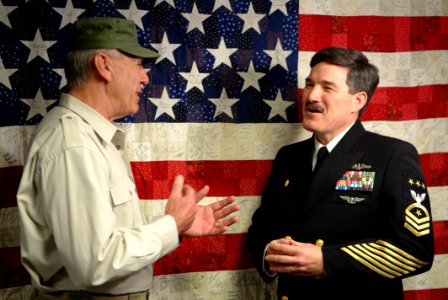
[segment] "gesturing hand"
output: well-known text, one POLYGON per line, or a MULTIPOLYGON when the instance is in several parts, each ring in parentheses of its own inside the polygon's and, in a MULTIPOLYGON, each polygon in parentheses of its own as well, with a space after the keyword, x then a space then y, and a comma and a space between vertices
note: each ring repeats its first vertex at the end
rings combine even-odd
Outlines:
POLYGON ((191 186, 184 184, 184 177, 180 175, 174 179, 172 190, 166 205, 165 213, 171 215, 175 220, 179 235, 194 236, 215 235, 223 233, 233 224, 239 220, 237 216, 227 217, 240 209, 240 204, 230 205, 235 201, 235 197, 232 196, 205 206, 197 204, 208 194, 209 186, 204 186, 200 191, 196 192, 191 186))
POLYGON ((187 236, 194 236, 215 235, 220 234, 228 230, 229 226, 239 221, 237 216, 226 218, 231 214, 239 210, 241 205, 237 204, 231 205, 235 200, 235 197, 231 196, 224 199, 205 206, 198 205, 195 218, 191 226, 184 234, 187 236))

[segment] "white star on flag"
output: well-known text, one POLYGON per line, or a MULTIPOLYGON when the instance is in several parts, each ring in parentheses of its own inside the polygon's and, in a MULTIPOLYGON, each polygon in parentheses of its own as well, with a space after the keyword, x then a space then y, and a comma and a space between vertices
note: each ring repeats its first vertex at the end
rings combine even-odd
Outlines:
POLYGON ((278 39, 274 50, 262 50, 271 57, 270 68, 271 70, 274 66, 278 65, 282 66, 285 70, 288 70, 287 62, 286 61, 286 57, 290 55, 293 52, 290 50, 283 50, 283 47, 281 46, 280 39, 278 39))
POLYGON ((281 93, 280 89, 276 96, 276 100, 264 99, 262 100, 271 107, 271 110, 268 119, 270 119, 278 115, 284 119, 286 122, 287 120, 286 109, 290 106, 294 104, 294 102, 288 101, 283 100, 281 93))
POLYGON ((173 53, 177 48, 181 46, 181 44, 171 44, 168 39, 167 34, 165 31, 161 42, 162 43, 155 44, 157 43, 151 43, 152 47, 159 51, 159 57, 157 58, 156 63, 157 63, 161 61, 166 58, 166 59, 170 61, 174 64, 176 64, 176 62, 173 53))
POLYGON ((128 19, 133 20, 138 27, 144 31, 144 27, 142 21, 142 17, 148 13, 148 11, 146 10, 142 10, 137 8, 135 1, 131 1, 131 3, 129 9, 117 9, 120 13, 121 14, 128 19))
POLYGON ((259 91, 261 91, 259 85, 258 80, 265 76, 266 74, 259 72, 257 72, 254 68, 252 61, 250 61, 249 67, 247 72, 237 72, 243 79, 244 81, 243 86, 241 92, 243 92, 243 91, 251 86, 258 90, 259 91))
POLYGON ((290 1, 288 0, 271 0, 272 5, 271 6, 269 13, 269 15, 273 13, 277 10, 281 11, 286 17, 288 15, 287 10, 286 3, 290 1))
POLYGON ((56 43, 56 41, 44 41, 41 36, 40 29, 38 29, 36 33, 33 41, 20 41, 24 44, 30 49, 30 53, 28 58, 27 63, 31 61, 34 58, 38 56, 42 57, 45 61, 46 60, 49 64, 50 62, 47 51, 52 45, 56 43))
POLYGON ((157 106, 156 113, 154 120, 161 116, 164 112, 172 118, 175 119, 174 111, 173 110, 173 106, 177 104, 181 99, 179 98, 169 98, 168 94, 167 89, 165 86, 162 93, 161 98, 148 98, 153 104, 157 106))
POLYGON ((213 12, 223 6, 227 8, 230 11, 232 11, 232 8, 230 3, 229 0, 215 0, 214 6, 212 12, 213 12))
POLYGON ((11 24, 10 23, 8 15, 14 10, 18 7, 16 6, 8 6, 2 5, 0 11, 0 22, 1 22, 10 28, 12 28, 11 24))
POLYGON ((196 62, 193 62, 190 72, 179 72, 179 74, 187 80, 187 85, 185 93, 186 92, 187 92, 193 88, 195 87, 199 89, 200 91, 204 92, 203 84, 202 83, 203 79, 209 75, 208 73, 200 73, 197 67, 196 62))
POLYGON ((0 58, 0 83, 3 84, 11 90, 12 90, 12 87, 9 78, 17 69, 6 69, 3 64, 2 60, 0 58))
POLYGON ((28 113, 27 120, 29 120, 35 116, 39 114, 44 118, 47 114, 47 107, 48 107, 57 101, 58 100, 45 100, 42 95, 40 88, 39 89, 34 99, 19 99, 30 107, 30 109, 28 113))
POLYGON ((200 31, 205 34, 205 33, 202 22, 210 16, 211 15, 203 14, 199 13, 199 12, 196 6, 196 3, 193 4, 192 12, 190 13, 181 13, 183 17, 187 19, 189 22, 186 34, 187 33, 196 28, 200 31))
POLYGON ((59 85, 59 89, 60 89, 65 86, 66 86, 67 83, 66 80, 64 69, 60 68, 56 69, 53 69, 53 71, 57 73, 57 74, 61 76, 60 84, 59 85))
POLYGON ((260 34, 261 34, 259 26, 259 21, 265 17, 265 14, 256 14, 254 11, 252 3, 250 3, 249 6, 247 13, 244 14, 240 13, 236 14, 243 20, 244 23, 242 33, 243 33, 252 28, 260 34))
POLYGON ((219 45, 217 49, 213 49, 207 48, 207 52, 208 50, 215 58, 214 65, 213 63, 213 68, 217 67, 222 63, 230 67, 232 67, 231 63, 230 58, 231 55, 239 49, 235 48, 229 49, 225 44, 224 38, 222 36, 219 45))
POLYGON ((78 19, 79 15, 80 15, 86 10, 84 9, 74 8, 71 0, 66 2, 66 6, 65 8, 53 7, 53 9, 57 11, 62 17, 61 23, 59 27, 59 29, 63 28, 65 25, 73 23, 78 19))
POLYGON ((218 116, 223 113, 227 114, 229 117, 233 118, 233 113, 231 107, 239 101, 239 99, 235 98, 233 98, 229 99, 225 90, 223 87, 222 92, 220 98, 212 98, 208 99, 216 106, 214 117, 215 118, 218 116))
POLYGON ((175 8, 175 5, 174 0, 156 0, 155 5, 154 3, 154 7, 155 7, 163 2, 165 2, 174 8, 175 8))

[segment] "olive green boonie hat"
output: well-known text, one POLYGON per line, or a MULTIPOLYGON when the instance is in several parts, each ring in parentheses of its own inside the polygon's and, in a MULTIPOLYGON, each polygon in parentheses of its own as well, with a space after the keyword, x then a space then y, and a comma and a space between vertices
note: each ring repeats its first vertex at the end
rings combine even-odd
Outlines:
POLYGON ((78 19, 74 24, 71 34, 68 47, 68 51, 93 49, 116 49, 130 55, 142 58, 146 61, 151 61, 155 59, 159 56, 157 52, 143 47, 139 43, 135 23, 131 20, 121 18, 103 17, 95 17, 93 18, 78 19))

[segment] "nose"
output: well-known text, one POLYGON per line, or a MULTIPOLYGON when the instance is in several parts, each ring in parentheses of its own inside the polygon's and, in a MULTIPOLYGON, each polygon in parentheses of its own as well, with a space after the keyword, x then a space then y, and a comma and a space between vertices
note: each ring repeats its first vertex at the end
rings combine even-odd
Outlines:
MULTIPOLYGON (((146 70, 142 68, 140 74, 140 80, 143 85, 145 85, 149 83, 150 81, 150 77, 146 71, 146 70)), ((148 72, 150 72, 149 69, 148 72)))
POLYGON ((319 86, 318 85, 314 85, 314 86, 306 88, 304 91, 304 100, 307 101, 316 102, 314 101, 319 101, 321 97, 321 90, 319 86))

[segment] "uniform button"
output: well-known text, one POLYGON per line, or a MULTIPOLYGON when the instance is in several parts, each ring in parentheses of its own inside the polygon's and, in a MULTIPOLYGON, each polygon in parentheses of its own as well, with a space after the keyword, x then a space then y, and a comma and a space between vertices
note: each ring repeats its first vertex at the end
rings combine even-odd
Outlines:
POLYGON ((288 300, 288 297, 287 296, 283 296, 282 295, 281 300, 288 300))
POLYGON ((121 149, 120 145, 115 145, 116 149, 119 150, 121 149))
POLYGON ((284 183, 284 187, 287 187, 289 184, 289 180, 287 179, 284 183))
POLYGON ((324 245, 324 241, 321 239, 317 239, 319 240, 316 240, 315 244, 320 247, 322 247, 324 245))

